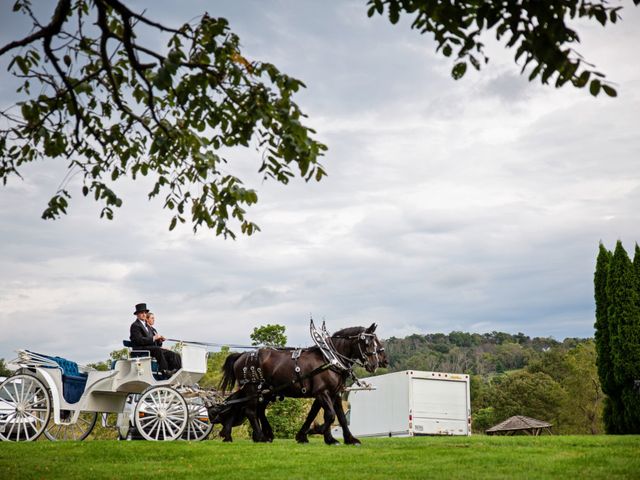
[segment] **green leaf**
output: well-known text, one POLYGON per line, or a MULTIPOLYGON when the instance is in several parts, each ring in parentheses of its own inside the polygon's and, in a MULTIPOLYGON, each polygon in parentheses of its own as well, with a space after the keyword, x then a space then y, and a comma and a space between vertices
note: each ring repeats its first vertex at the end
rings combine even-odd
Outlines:
POLYGON ((390 3, 389 6, 389 19, 392 24, 396 24, 399 20, 399 7, 397 3, 390 3))
POLYGON ((585 86, 587 84, 590 77, 590 72, 585 70, 580 75, 577 79, 573 82, 576 87, 581 88, 585 86))
POLYGON ((600 81, 597 79, 595 79, 591 81, 589 89, 591 94, 591 95, 596 96, 598 95, 600 91, 601 85, 600 81))
POLYGON ((154 79, 154 84, 158 89, 163 90, 167 90, 171 87, 172 83, 171 75, 169 69, 162 67, 158 69, 158 70, 156 75, 154 79))
POLYGON ((454 65, 454 66, 451 73, 454 80, 457 80, 463 77, 466 72, 467 68, 467 64, 465 62, 461 62, 454 65))
POLYGON ((610 97, 617 97, 617 91, 609 85, 603 84, 601 86, 605 93, 610 97))

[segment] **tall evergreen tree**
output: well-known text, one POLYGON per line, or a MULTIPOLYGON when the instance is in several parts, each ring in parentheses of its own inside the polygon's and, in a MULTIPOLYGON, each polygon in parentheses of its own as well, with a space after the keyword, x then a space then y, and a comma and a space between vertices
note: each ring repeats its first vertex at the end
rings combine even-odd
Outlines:
POLYGON ((622 417, 623 423, 620 427, 618 433, 640 433, 640 405, 635 388, 635 380, 640 378, 640 311, 636 277, 634 267, 620 241, 618 241, 610 264, 606 287, 608 303, 607 318, 609 325, 611 356, 613 371, 613 376, 618 392, 615 396, 621 403, 624 409, 622 417))
POLYGON ((603 419, 607 433, 620 433, 623 421, 622 417, 623 409, 619 398, 620 394, 613 375, 614 370, 611 349, 608 314, 609 303, 607 292, 607 282, 612 253, 600 242, 594 277, 594 292, 596 308, 595 337, 597 356, 596 364, 603 392, 607 395, 604 402, 603 419))
POLYGON ((594 277, 594 292, 596 308, 595 336, 597 355, 597 366, 603 392, 610 396, 615 390, 615 383, 613 377, 613 368, 611 356, 609 328, 609 324, 607 315, 609 304, 607 296, 607 278, 612 254, 600 242, 594 277))
POLYGON ((633 270, 635 283, 636 301, 636 308, 635 313, 630 319, 630 323, 625 325, 621 329, 621 333, 625 339, 625 347, 624 351, 625 359, 625 372, 627 380, 623 386, 622 401, 624 405, 625 423, 628 427, 629 433, 640 433, 640 248, 636 242, 633 264, 633 270))

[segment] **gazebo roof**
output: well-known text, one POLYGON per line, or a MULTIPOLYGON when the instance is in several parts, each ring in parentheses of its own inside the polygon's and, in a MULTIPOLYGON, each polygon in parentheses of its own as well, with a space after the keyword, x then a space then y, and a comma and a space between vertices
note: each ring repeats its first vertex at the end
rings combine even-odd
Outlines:
POLYGON ((486 433, 491 433, 503 431, 511 431, 544 428, 548 428, 552 427, 552 424, 525 416, 513 416, 502 422, 486 430, 486 433))

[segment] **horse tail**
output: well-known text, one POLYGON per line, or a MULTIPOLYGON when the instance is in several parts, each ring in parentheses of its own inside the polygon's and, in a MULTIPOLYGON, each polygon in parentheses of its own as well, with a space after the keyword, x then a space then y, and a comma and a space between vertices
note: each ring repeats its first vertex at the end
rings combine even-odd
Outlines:
POLYGON ((223 366, 221 370, 223 373, 222 379, 219 387, 224 393, 227 389, 231 390, 235 386, 236 380, 234 369, 234 365, 237 360, 244 354, 241 353, 230 353, 226 358, 224 362, 223 366))

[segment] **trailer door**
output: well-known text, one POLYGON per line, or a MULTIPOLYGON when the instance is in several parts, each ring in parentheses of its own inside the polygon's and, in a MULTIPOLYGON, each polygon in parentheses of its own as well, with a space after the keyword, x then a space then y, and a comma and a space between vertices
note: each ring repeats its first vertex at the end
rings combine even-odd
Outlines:
POLYGON ((469 409, 467 403, 467 382, 441 379, 419 378, 412 378, 413 429, 415 434, 468 435, 468 427, 467 418, 469 409))

